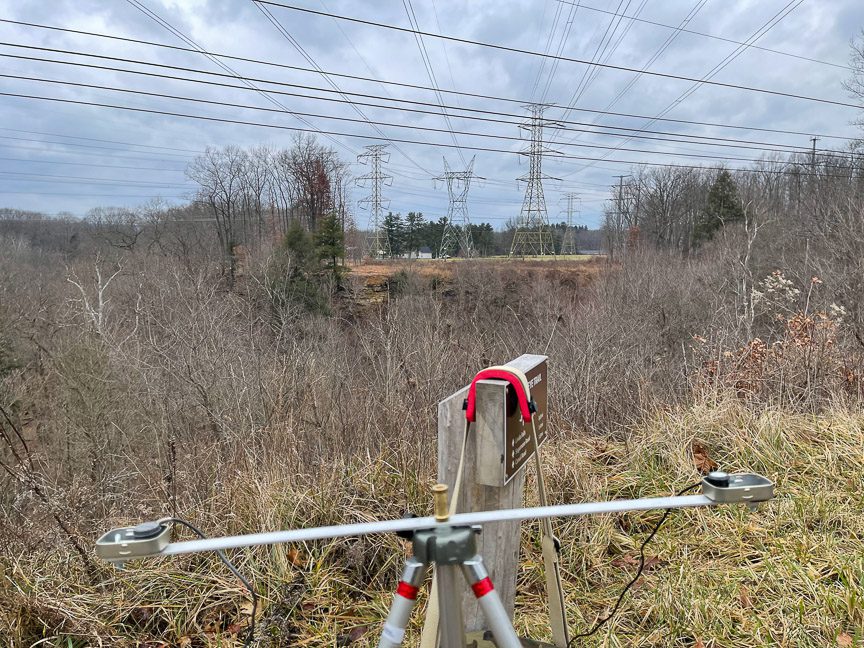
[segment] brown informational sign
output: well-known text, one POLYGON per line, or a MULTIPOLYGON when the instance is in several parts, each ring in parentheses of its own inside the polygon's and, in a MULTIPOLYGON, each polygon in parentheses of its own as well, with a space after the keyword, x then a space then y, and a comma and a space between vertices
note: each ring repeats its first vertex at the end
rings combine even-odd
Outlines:
MULTIPOLYGON (((523 420, 512 388, 507 388, 507 394, 504 454, 505 484, 511 480, 533 455, 535 449, 532 432, 531 421, 523 420)), ((547 437, 547 409, 548 399, 547 362, 543 361, 525 373, 528 380, 531 395, 538 409, 533 415, 538 443, 542 445, 547 437)))

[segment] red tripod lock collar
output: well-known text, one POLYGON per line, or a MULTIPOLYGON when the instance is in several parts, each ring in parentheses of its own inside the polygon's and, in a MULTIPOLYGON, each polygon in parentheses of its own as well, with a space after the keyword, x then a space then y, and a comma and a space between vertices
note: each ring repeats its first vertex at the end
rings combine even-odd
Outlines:
POLYGON ((533 403, 520 377, 504 368, 490 368, 479 371, 473 379, 469 389, 466 401, 466 418, 468 422, 476 422, 476 385, 479 380, 498 379, 507 381, 514 389, 522 416, 525 421, 530 421, 534 410, 533 403))

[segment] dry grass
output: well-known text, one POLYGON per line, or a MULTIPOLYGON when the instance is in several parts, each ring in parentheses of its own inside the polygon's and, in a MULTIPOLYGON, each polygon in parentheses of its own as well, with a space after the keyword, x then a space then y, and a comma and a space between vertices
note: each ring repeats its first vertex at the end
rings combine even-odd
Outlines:
MULTIPOLYGON (((674 512, 647 552, 654 563, 610 625, 580 646, 864 646, 864 414, 836 409, 817 416, 769 410, 757 415, 733 402, 661 414, 629 429, 617 440, 562 434, 544 451, 551 497, 557 502, 667 494, 697 479, 690 444, 696 438, 726 470, 755 470, 776 479, 778 499, 753 513, 739 507, 674 512)), ((109 568, 90 578, 72 556, 57 551, 0 558, 0 617, 7 645, 84 646, 238 646, 237 633, 247 622, 248 603, 240 586, 209 556, 144 561, 123 572, 109 568)), ((259 619, 261 646, 374 645, 405 550, 395 536, 290 547, 264 548, 240 552, 235 556, 263 594, 264 604, 259 619)), ((398 517, 404 505, 423 512, 432 474, 418 474, 405 459, 406 448, 395 448, 380 456, 337 463, 321 474, 297 474, 273 457, 224 475, 222 486, 196 509, 182 512, 206 526, 214 511, 234 511, 222 527, 208 526, 215 533, 398 517)), ((573 520, 556 525, 563 542, 564 580, 572 625, 582 632, 605 613, 630 575, 641 538, 660 514, 654 512, 573 520)), ((516 615, 519 632, 539 639, 549 638, 542 598, 542 561, 537 550, 536 531, 525 526, 516 615)), ((417 639, 416 623, 407 644, 417 639)))

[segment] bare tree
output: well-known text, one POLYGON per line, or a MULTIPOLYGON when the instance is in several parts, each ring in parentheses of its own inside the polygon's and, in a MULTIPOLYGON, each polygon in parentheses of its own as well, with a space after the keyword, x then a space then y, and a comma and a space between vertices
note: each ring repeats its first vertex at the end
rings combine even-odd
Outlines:
POLYGON ((203 154, 195 158, 186 171, 188 176, 200 186, 195 200, 205 205, 214 219, 221 250, 228 267, 229 283, 233 283, 237 264, 236 247, 241 243, 246 225, 244 207, 246 195, 245 181, 249 159, 249 154, 236 146, 229 146, 219 150, 208 147, 203 154))

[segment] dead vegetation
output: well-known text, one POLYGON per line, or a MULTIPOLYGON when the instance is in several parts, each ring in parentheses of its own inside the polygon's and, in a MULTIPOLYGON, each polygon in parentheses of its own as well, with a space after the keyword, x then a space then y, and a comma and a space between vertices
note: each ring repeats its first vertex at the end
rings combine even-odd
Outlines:
MULTIPOLYGON (((119 573, 93 559, 92 542, 104 528, 167 514, 183 516, 215 534, 397 517, 407 508, 423 512, 435 471, 435 405, 481 368, 529 352, 549 354, 553 440, 546 454, 552 498, 558 501, 667 494, 693 481, 709 463, 764 472, 777 480, 780 499, 752 515, 736 509, 675 514, 651 548, 652 567, 610 628, 585 644, 615 646, 844 646, 862 642, 862 538, 861 297, 849 288, 857 267, 828 243, 857 236, 854 222, 813 244, 806 262, 780 261, 770 229, 728 228, 697 257, 636 247, 602 272, 590 264, 447 262, 448 277, 427 276, 413 263, 391 275, 381 303, 354 310, 339 291, 322 306, 296 297, 301 286, 272 282, 277 249, 249 250, 226 283, 212 241, 186 222, 141 234, 132 250, 106 245, 84 225, 44 223, 2 230, 0 269, 0 404, 9 417, 0 419, 0 623, 10 645, 73 646, 236 646, 250 612, 243 587, 208 556, 142 563, 119 573)), ((400 540, 390 537, 237 552, 236 558, 262 594, 258 639, 270 646, 372 645, 405 550, 400 540)), ((562 528, 566 590, 574 621, 583 630, 607 610, 629 573, 639 539, 656 517, 643 514, 572 521, 562 528)), ((530 531, 524 537, 517 620, 526 635, 545 637, 539 557, 530 531)), ((349 281, 364 281, 364 270, 349 274, 349 281)))

